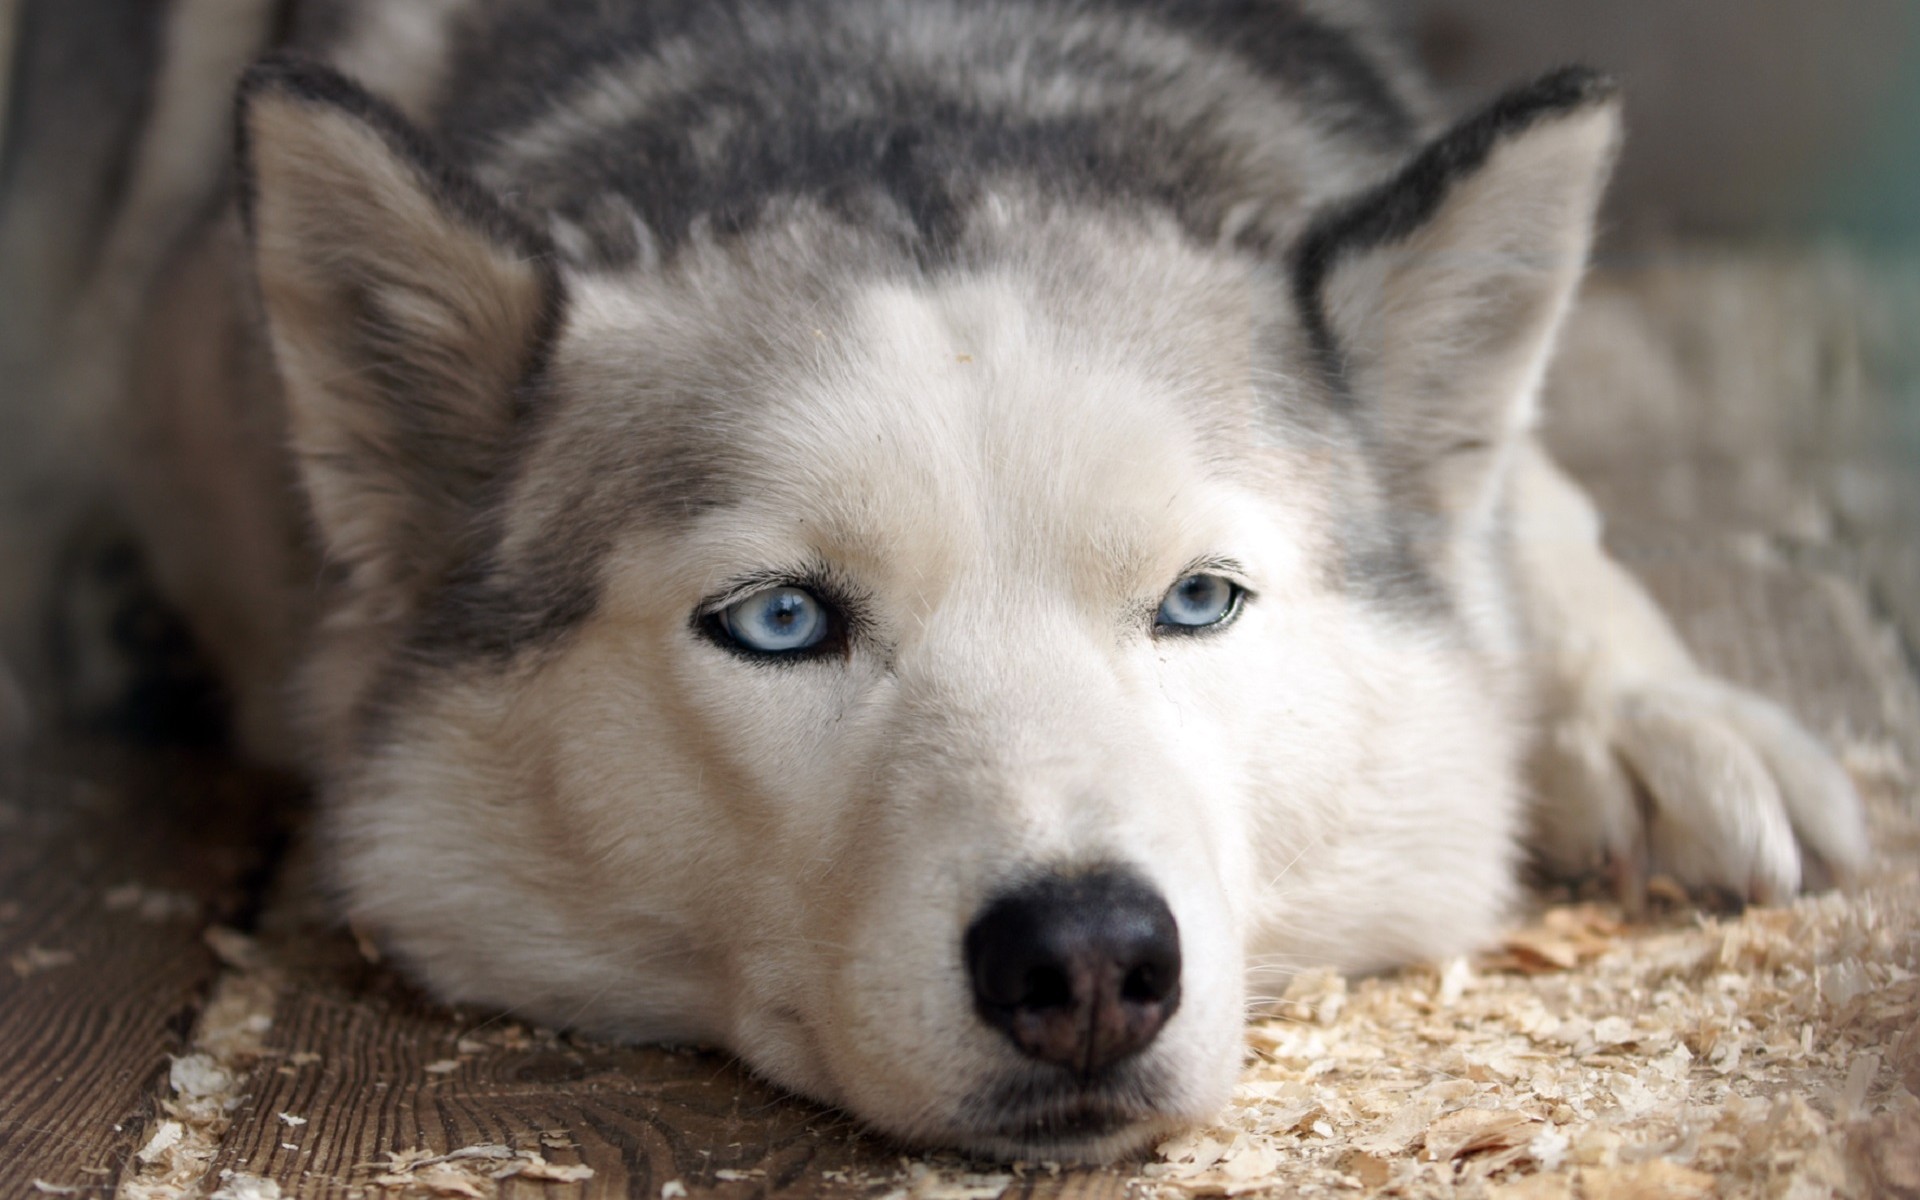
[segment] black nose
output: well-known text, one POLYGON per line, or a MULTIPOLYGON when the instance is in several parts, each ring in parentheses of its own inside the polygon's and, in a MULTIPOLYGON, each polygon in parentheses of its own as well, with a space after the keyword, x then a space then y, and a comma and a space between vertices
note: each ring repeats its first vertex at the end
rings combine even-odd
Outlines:
POLYGON ((1066 1067, 1084 1078, 1148 1045, 1179 1005, 1181 960, 1177 923, 1165 902, 1152 887, 1132 873, 1114 868, 1079 874, 1052 874, 991 901, 965 933, 964 952, 978 1012, 1028 1057, 1066 1067))

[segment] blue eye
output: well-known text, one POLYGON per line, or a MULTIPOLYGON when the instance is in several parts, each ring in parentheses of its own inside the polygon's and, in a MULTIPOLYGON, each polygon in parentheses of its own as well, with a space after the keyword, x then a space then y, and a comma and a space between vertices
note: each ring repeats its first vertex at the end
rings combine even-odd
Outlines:
POLYGON ((1156 615, 1156 632, 1192 632, 1219 625, 1231 619, 1240 607, 1245 592, 1238 585, 1219 575, 1197 573, 1181 579, 1165 595, 1156 615))
POLYGON ((797 587, 779 586, 754 593, 722 609, 717 615, 719 626, 735 643, 748 650, 769 655, 789 654, 819 645, 828 637, 831 624, 826 606, 809 592, 797 587))

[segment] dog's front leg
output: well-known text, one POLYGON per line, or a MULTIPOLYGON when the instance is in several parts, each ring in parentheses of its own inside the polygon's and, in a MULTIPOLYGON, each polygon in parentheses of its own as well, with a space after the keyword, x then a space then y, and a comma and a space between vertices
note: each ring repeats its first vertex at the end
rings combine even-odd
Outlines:
POLYGON ((1867 836, 1860 798, 1838 763, 1793 717, 1769 700, 1702 672, 1650 596, 1602 547, 1600 518, 1582 490, 1531 440, 1515 462, 1513 502, 1518 586, 1529 619, 1541 717, 1532 763, 1536 794, 1532 846, 1546 866, 1571 875, 1608 868, 1627 897, 1636 899, 1650 872, 1666 874, 1691 889, 1724 890, 1740 899, 1767 902, 1849 878, 1867 859, 1867 836))

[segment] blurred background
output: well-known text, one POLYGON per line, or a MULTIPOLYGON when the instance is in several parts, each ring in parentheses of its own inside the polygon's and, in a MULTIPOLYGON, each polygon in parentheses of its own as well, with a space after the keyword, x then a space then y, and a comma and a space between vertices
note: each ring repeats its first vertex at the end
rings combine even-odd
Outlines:
MULTIPOLYGON (((1875 240, 1912 237, 1920 226, 1920 0, 1374 0, 1390 11, 1456 111, 1530 74, 1573 60, 1615 71, 1626 85, 1630 135, 1612 196, 1617 230, 1712 235, 1842 233, 1875 240)), ((276 4, 262 0, 127 0, 118 7, 47 0, 0 0, 0 65, 10 62, 9 46, 23 11, 43 25, 70 25, 61 62, 22 63, 0 99, 30 83, 35 70, 88 72, 89 41, 101 62, 125 61, 123 46, 147 41, 170 8, 189 2, 248 26, 276 4)), ((113 141, 115 112, 140 82, 122 73, 98 75, 95 112, 74 112, 59 124, 75 149, 113 141)))
POLYGON ((1793 237, 1836 234, 1876 244, 1920 234, 1920 3, 1915 0, 1393 0, 1415 47, 1456 109, 1530 73, 1568 60, 1590 63, 1615 72, 1624 83, 1628 122, 1626 147, 1611 193, 1614 236, 1642 234, 1793 237))

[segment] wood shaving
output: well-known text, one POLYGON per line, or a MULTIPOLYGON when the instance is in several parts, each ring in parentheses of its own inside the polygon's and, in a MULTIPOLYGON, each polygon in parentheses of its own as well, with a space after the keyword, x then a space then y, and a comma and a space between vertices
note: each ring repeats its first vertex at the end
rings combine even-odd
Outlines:
MULTIPOLYGON (((232 1114, 246 1099, 240 1084, 262 1053, 262 1037, 272 1026, 272 1012, 281 985, 271 969, 225 976, 220 980, 196 1024, 191 1051, 172 1060, 168 1073, 169 1096, 159 1101, 160 1115, 143 1146, 150 1149, 169 1128, 180 1131, 149 1156, 144 1148, 115 1194, 122 1200, 181 1200, 206 1195, 202 1184, 232 1120, 232 1114)), ((222 1200, 272 1200, 277 1193, 239 1190, 251 1185, 224 1180, 222 1200)))
POLYGON ((1446 1161, 1483 1151, 1508 1149, 1529 1144, 1540 1118, 1521 1112, 1470 1108, 1456 1111, 1434 1119, 1426 1128, 1424 1136, 1426 1158, 1433 1161, 1446 1161))
POLYGON ((8 960, 9 966, 16 976, 23 980, 41 972, 55 969, 69 965, 77 961, 76 955, 69 951, 44 948, 36 945, 10 956, 8 960))
POLYGON ((141 1163, 151 1163, 159 1159, 180 1142, 184 1136, 184 1129, 180 1122, 171 1120, 160 1122, 147 1142, 135 1155, 141 1163))
POLYGON ((170 1085, 176 1094, 187 1100, 210 1100, 230 1109, 239 1103, 240 1098, 235 1092, 236 1082, 233 1073, 211 1056, 203 1053, 196 1053, 173 1058, 169 1073, 170 1085))
POLYGON ((1577 1179, 1582 1200, 1703 1200, 1716 1194, 1715 1176, 1667 1161, 1656 1160, 1632 1166, 1582 1171, 1577 1179))
POLYGON ((375 1177, 373 1183, 379 1188, 414 1194, 425 1193, 430 1195, 468 1197, 478 1200, 495 1195, 490 1179, 447 1165, 434 1165, 409 1174, 389 1173, 375 1177))
POLYGON ((1920 1200, 1920 1112, 1910 1107, 1904 1111, 1889 1113, 1866 1123, 1855 1130, 1850 1148, 1852 1157, 1871 1193, 1900 1200, 1920 1200))
POLYGON ((279 1184, 273 1180, 242 1172, 222 1171, 222 1186, 211 1195, 210 1200, 281 1200, 283 1194, 279 1184))
POLYGON ((197 898, 184 892, 153 888, 130 882, 109 890, 102 895, 102 906, 112 912, 131 912, 141 921, 151 923, 192 920, 201 913, 201 903, 197 898))
POLYGON ((387 1152, 387 1162, 373 1166, 379 1173, 371 1181, 375 1187, 407 1196, 452 1196, 480 1200, 491 1200, 499 1194, 499 1182, 511 1178, 563 1183, 583 1182, 594 1177, 594 1169, 584 1164, 551 1163, 537 1150, 519 1149, 495 1142, 463 1147, 443 1153, 420 1149, 387 1152))
POLYGON ((584 1164, 557 1164, 537 1159, 525 1161, 514 1170, 513 1175, 525 1179, 556 1182, 579 1182, 592 1178, 595 1173, 592 1168, 584 1164))
POLYGON ((202 938, 223 964, 243 971, 265 966, 264 953, 255 939, 241 932, 225 926, 210 926, 202 933, 202 938))
POLYGON ((913 1163, 907 1172, 906 1189, 912 1200, 995 1200, 1015 1182, 1015 1176, 1007 1172, 983 1172, 945 1169, 929 1163, 913 1163))
POLYGON ((383 956, 376 936, 370 931, 349 920, 348 929, 355 942, 357 949, 364 961, 370 964, 380 964, 383 956))
MULTIPOLYGON (((1498 951, 1481 959, 1482 969, 1533 974, 1567 970, 1596 960, 1613 948, 1627 928, 1613 912, 1594 903, 1548 910, 1537 923, 1507 935, 1498 951)), ((1663 880, 1655 881, 1671 888, 1671 882, 1663 880)))

